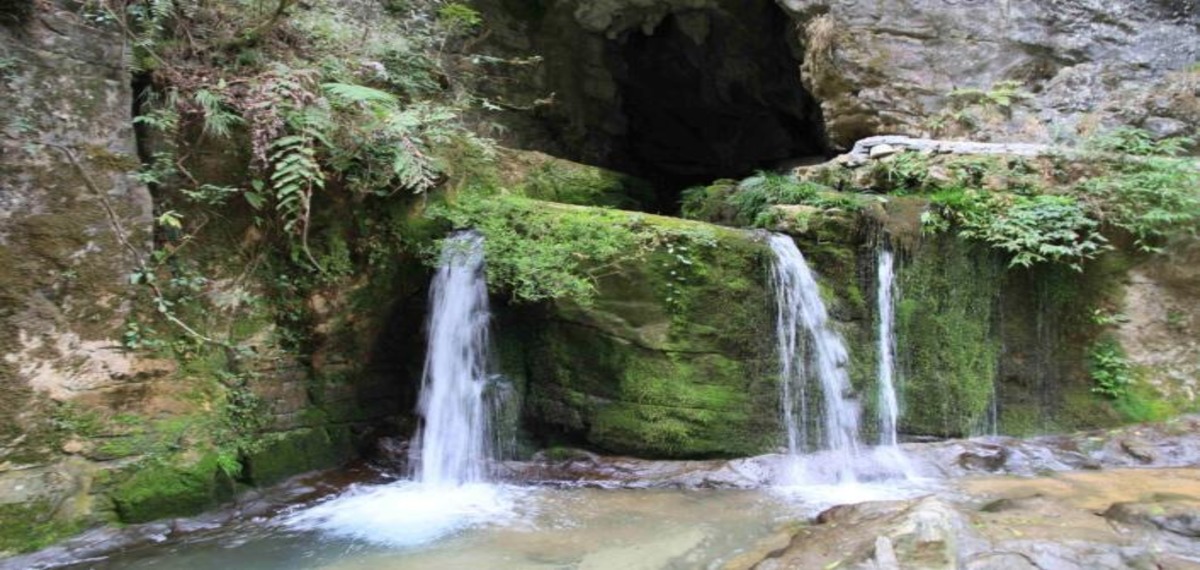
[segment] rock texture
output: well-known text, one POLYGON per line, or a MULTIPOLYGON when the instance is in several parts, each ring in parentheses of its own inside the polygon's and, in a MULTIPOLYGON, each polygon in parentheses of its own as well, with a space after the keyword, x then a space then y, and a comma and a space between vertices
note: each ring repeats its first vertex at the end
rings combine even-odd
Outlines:
POLYGON ((848 149, 857 139, 876 134, 917 134, 937 131, 999 141, 1037 141, 1070 140, 1103 124, 1130 124, 1165 134, 1195 129, 1197 112, 1195 63, 1200 59, 1200 7, 1187 0, 1123 0, 1115 2, 1077 0, 1049 3, 1036 0, 988 0, 965 2, 934 0, 884 0, 876 2, 837 2, 826 0, 780 0, 804 27, 800 38, 805 50, 803 74, 806 86, 821 104, 832 144, 848 149), (1010 81, 1023 96, 1008 102, 996 91, 1010 81))
POLYGON ((0 53, 6 54, 0 74, 0 107, 5 109, 0 152, 0 325, 0 517, 8 521, 0 531, 0 552, 17 542, 43 540, 74 529, 71 521, 90 512, 93 464, 73 455, 84 450, 81 441, 65 441, 53 414, 69 401, 114 408, 139 407, 159 394, 155 381, 173 370, 172 363, 135 359, 120 349, 119 334, 129 309, 129 276, 138 266, 151 234, 151 198, 131 173, 138 167, 132 123, 132 93, 124 58, 125 44, 118 30, 89 27, 63 5, 56 4, 33 19, 0 25, 0 53))
POLYGON ((83 396, 106 403, 119 403, 124 396, 143 389, 145 380, 163 372, 161 364, 135 362, 121 350, 117 333, 128 309, 128 276, 139 266, 151 233, 151 200, 148 190, 135 182, 132 172, 138 167, 132 123, 132 93, 124 59, 125 45, 118 31, 93 29, 65 9, 57 9, 22 27, 0 27, 0 41, 10 61, 0 74, 5 87, 0 93, 6 120, 4 138, 0 140, 4 184, 0 191, 0 386, 0 465, 22 464, 29 458, 14 456, 18 447, 35 454, 58 451, 19 443, 17 439, 44 431, 32 414, 46 398, 63 401, 83 396))
POLYGON ((602 451, 653 457, 685 458, 750 455, 771 449, 779 436, 772 338, 763 332, 773 327, 773 307, 766 277, 770 255, 763 242, 752 233, 668 218, 584 208, 564 208, 546 204, 537 210, 556 213, 552 222, 566 227, 603 215, 614 225, 634 225, 662 230, 662 242, 644 255, 634 255, 598 272, 595 300, 587 305, 562 300, 543 306, 512 307, 496 326, 509 374, 521 380, 524 425, 543 442, 583 442, 602 451))

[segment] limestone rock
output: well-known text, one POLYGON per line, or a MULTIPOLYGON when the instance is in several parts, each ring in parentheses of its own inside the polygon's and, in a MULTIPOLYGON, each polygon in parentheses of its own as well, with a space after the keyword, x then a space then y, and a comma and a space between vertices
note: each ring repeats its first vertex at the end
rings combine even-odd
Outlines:
MULTIPOLYGON (((1049 3, 1038 0, 986 0, 979 2, 945 2, 941 0, 842 2, 827 0, 783 0, 783 4, 803 26, 800 41, 805 47, 804 79, 809 90, 821 103, 832 144, 845 149, 862 137, 889 132, 913 135, 938 130, 937 116, 956 102, 948 96, 953 90, 977 89, 985 98, 1003 82, 1012 81, 1027 97, 1003 108, 987 104, 967 105, 972 137, 988 136, 995 140, 1029 140, 1046 141, 1077 136, 1098 122, 1136 124, 1145 106, 1123 104, 1127 100, 1145 98, 1180 81, 1178 76, 1200 59, 1200 37, 1195 34, 1200 8, 1188 1, 1123 0, 1112 2, 1073 0, 1049 3)), ((1170 117, 1184 120, 1192 112, 1182 100, 1163 105, 1170 117)), ((963 134, 942 123, 943 134, 963 134)))

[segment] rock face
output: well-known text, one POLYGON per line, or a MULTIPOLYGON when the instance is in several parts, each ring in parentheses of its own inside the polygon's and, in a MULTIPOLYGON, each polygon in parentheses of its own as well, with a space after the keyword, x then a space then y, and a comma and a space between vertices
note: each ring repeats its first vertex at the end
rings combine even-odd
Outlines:
MULTIPOLYGON (((170 202, 138 182, 140 141, 134 131, 135 96, 124 34, 114 25, 84 19, 79 2, 0 1, 0 105, 5 109, 0 155, 0 555, 35 548, 104 520, 137 521, 201 511, 231 497, 236 484, 264 485, 301 471, 335 466, 356 454, 352 430, 399 413, 402 387, 385 370, 361 371, 381 362, 372 356, 391 313, 379 307, 404 308, 404 300, 421 290, 425 269, 413 262, 405 279, 383 279, 376 289, 356 284, 326 298, 293 301, 320 306, 311 367, 279 349, 279 332, 267 307, 245 301, 264 295, 263 283, 246 283, 238 254, 256 240, 253 219, 230 216, 220 236, 207 239, 197 248, 212 248, 195 287, 201 308, 184 319, 229 317, 229 338, 245 351, 239 362, 242 380, 223 385, 229 353, 197 341, 169 323, 156 320, 145 288, 130 281, 152 264, 155 207, 170 202), (244 455, 227 447, 222 457, 213 444, 243 428, 270 442, 244 455), (343 318, 334 311, 367 296, 376 311, 359 318, 343 318), (243 407, 240 428, 228 413, 232 401, 243 407)), ((218 165, 205 170, 244 184, 241 164, 198 143, 194 151, 218 165)), ((401 337, 387 354, 418 361, 401 337)), ((167 281, 183 272, 173 264, 167 281)))
POLYGON ((0 431, 0 465, 25 463, 27 458, 12 455, 18 446, 34 454, 57 451, 13 444, 22 435, 44 432, 30 413, 45 399, 63 401, 83 396, 113 405, 141 389, 147 378, 161 372, 154 364, 136 363, 120 349, 117 333, 126 314, 129 277, 142 261, 151 230, 151 200, 148 190, 136 182, 131 172, 139 166, 132 127, 132 94, 123 56, 125 44, 117 30, 95 30, 64 10, 49 12, 41 22, 22 27, 0 27, 0 43, 10 58, 0 77, 5 84, 0 101, 6 111, 6 137, 0 139, 4 187, 0 192, 0 359, 0 431))
POLYGON ((666 186, 656 210, 674 210, 677 188, 726 176, 739 176, 792 157, 824 154, 824 141, 817 108, 800 81, 798 52, 789 41, 790 18, 770 0, 732 0, 566 1, 540 4, 538 8, 515 8, 516 3, 491 0, 479 3, 493 31, 482 48, 508 57, 540 56, 543 63, 518 69, 521 78, 511 83, 483 86, 508 105, 500 119, 513 125, 509 144, 534 148, 577 161, 609 167, 636 174, 666 186))
POLYGON ((860 138, 885 134, 952 136, 1006 142, 1071 142, 1104 126, 1127 125, 1144 128, 1159 136, 1188 135, 1200 120, 1199 75, 1193 66, 1200 57, 1200 8, 1185 0, 1064 1, 1051 4, 1034 0, 836 2, 827 0, 778 0, 786 15, 770 3, 709 0, 610 0, 603 2, 554 2, 531 10, 493 1, 480 4, 496 32, 485 47, 506 55, 542 56, 545 64, 524 71, 524 81, 497 94, 510 105, 516 141, 586 162, 646 171, 739 176, 783 158, 850 148, 860 138), (676 129, 705 116, 714 136, 676 129), (808 141, 790 140, 761 121, 785 125, 808 141), (791 149, 791 156, 776 156, 779 149, 791 149), (781 44, 770 36, 790 36, 781 44))
POLYGON ((800 42, 805 46, 804 77, 806 86, 822 106, 831 143, 847 149, 859 138, 877 134, 963 134, 1000 141, 1037 141, 1068 140, 1109 122, 1149 128, 1162 133, 1178 132, 1178 123, 1197 125, 1196 73, 1190 70, 1200 57, 1196 28, 1200 23, 1200 8, 1185 0, 1122 0, 1114 3, 1082 0, 1048 3, 1035 0, 985 0, 977 2, 946 2, 939 0, 888 0, 877 2, 833 2, 826 0, 780 0, 804 27, 800 42), (1010 90, 1020 94, 1005 93, 1004 82, 1014 82, 1010 90))
MULTIPOLYGON (((778 439, 777 399, 771 334, 773 323, 772 298, 766 280, 770 251, 751 233, 657 217, 596 210, 600 214, 663 229, 690 237, 664 241, 646 256, 621 262, 599 274, 595 301, 586 305, 561 300, 542 307, 516 307, 496 326, 502 347, 509 346, 508 369, 522 379, 525 424, 543 439, 585 443, 604 451, 654 457, 693 457, 750 455, 768 450, 778 439)), ((595 215, 586 209, 564 210, 556 223, 571 224, 574 217, 595 215)))
POLYGON ((168 363, 135 359, 120 349, 119 334, 129 309, 129 275, 138 268, 152 229, 150 193, 131 174, 138 167, 132 123, 132 93, 124 59, 125 47, 119 31, 92 28, 57 4, 34 21, 11 22, 0 12, 0 50, 6 55, 0 74, 0 104, 5 110, 4 134, 0 139, 0 317, 0 520, 0 553, 16 545, 26 548, 75 529, 74 520, 91 511, 89 493, 94 465, 72 454, 82 451, 82 443, 65 441, 52 414, 70 400, 106 407, 137 406, 154 395, 155 380, 173 369, 168 363))

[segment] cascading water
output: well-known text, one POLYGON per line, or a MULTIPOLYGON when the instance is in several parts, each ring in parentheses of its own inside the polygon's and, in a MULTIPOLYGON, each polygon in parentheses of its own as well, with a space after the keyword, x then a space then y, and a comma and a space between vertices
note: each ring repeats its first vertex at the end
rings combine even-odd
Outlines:
POLYGON ((473 232, 460 232, 445 241, 440 266, 431 286, 428 342, 419 407, 423 421, 412 447, 413 479, 382 486, 354 486, 343 495, 295 514, 286 523, 296 529, 320 531, 336 537, 400 547, 423 545, 468 528, 499 524, 519 518, 518 501, 525 491, 486 483, 491 448, 489 400, 504 399, 488 390, 489 311, 484 270, 483 237, 473 232))
POLYGON ((900 411, 896 388, 896 376, 895 353, 896 346, 895 329, 895 303, 896 299, 895 270, 895 262, 893 253, 886 249, 880 249, 877 261, 877 306, 878 382, 879 444, 885 446, 898 446, 897 429, 900 411))
POLYGON ((462 232, 446 240, 440 265, 430 291, 430 316, 428 324, 428 345, 422 382, 419 408, 423 421, 413 445, 416 480, 427 485, 459 485, 484 481, 490 445, 488 409, 484 396, 488 380, 488 329, 490 317, 484 268, 483 237, 473 232, 462 232))
MULTIPOLYGON (((828 452, 830 469, 838 482, 849 482, 856 479, 851 463, 861 447, 859 436, 860 411, 858 402, 850 396, 852 389, 846 367, 849 359, 849 353, 841 337, 832 327, 815 278, 793 240, 786 235, 771 235, 769 243, 775 257, 772 269, 773 284, 777 303, 777 326, 778 349, 781 371, 781 393, 784 423, 787 429, 788 451, 790 456, 798 458, 810 443, 807 428, 809 421, 807 385, 811 376, 819 385, 821 407, 817 423, 816 449, 828 452)), ((794 472, 789 478, 794 480, 803 476, 794 472)))
POLYGON ((880 446, 868 449, 862 441, 860 428, 861 406, 854 397, 848 369, 850 353, 841 335, 834 329, 822 299, 816 278, 792 239, 784 235, 771 235, 769 244, 773 252, 772 279, 777 305, 776 329, 781 376, 780 381, 783 422, 787 431, 788 460, 777 482, 786 487, 829 484, 852 484, 863 480, 912 479, 914 475, 908 460, 898 446, 897 433, 899 407, 895 389, 895 262, 891 252, 881 254, 879 273, 879 348, 881 364, 879 374, 880 446))

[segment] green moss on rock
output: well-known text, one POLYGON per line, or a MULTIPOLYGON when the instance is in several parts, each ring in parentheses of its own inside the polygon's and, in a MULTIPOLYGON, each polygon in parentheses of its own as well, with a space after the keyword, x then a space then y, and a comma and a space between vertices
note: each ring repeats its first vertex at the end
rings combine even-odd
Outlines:
POLYGON ((902 296, 897 313, 897 335, 903 374, 904 413, 901 428, 905 433, 953 437, 967 435, 985 419, 993 398, 1000 343, 993 328, 994 311, 1002 268, 1000 260, 985 250, 951 238, 941 237, 930 241, 914 254, 911 262, 902 267, 900 275, 902 296))
POLYGON ((654 202, 654 193, 651 185, 639 179, 608 170, 557 159, 549 159, 528 170, 524 181, 518 188, 519 193, 533 199, 567 204, 608 207, 630 210, 639 210, 654 202))
MULTIPOLYGON (((766 281, 769 253, 765 246, 747 234, 664 218, 662 230, 705 229, 707 239, 662 240, 648 255, 624 260, 596 279, 596 296, 585 304, 564 300, 525 309, 533 333, 524 350, 529 383, 525 406, 527 418, 547 435, 558 433, 604 451, 651 457, 701 457, 747 455, 766 451, 779 438, 777 390, 769 332, 773 316, 770 293, 766 281)), ((642 217, 641 223, 659 225, 658 217, 642 217)))
POLYGON ((254 484, 260 486, 271 485, 298 473, 335 467, 349 460, 354 455, 354 445, 348 428, 335 426, 328 429, 303 429, 283 434, 245 458, 246 476, 254 484))
POLYGON ((219 468, 216 454, 208 454, 191 464, 162 462, 132 467, 130 476, 115 487, 110 496, 121 522, 130 523, 146 522, 169 517, 194 515, 232 498, 234 490, 233 480, 219 468))
POLYGON ((81 521, 63 519, 56 512, 55 505, 48 501, 43 500, 29 503, 0 505, 0 556, 29 552, 41 549, 80 531, 83 525, 81 521))

